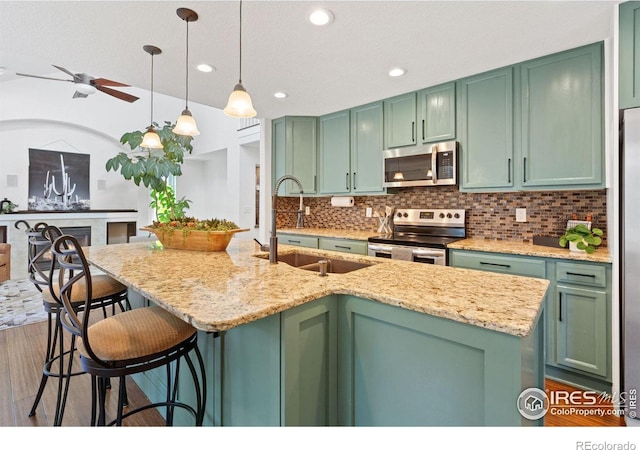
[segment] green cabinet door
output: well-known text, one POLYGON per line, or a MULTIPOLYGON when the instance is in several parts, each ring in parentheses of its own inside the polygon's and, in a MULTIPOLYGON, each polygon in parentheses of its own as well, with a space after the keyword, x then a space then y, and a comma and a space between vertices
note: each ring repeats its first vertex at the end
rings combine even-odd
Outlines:
POLYGON ((556 326, 556 354, 558 364, 603 376, 607 375, 608 360, 607 341, 607 296, 605 292, 562 285, 556 287, 558 306, 558 312, 556 326))
POLYGON ((350 149, 350 114, 348 110, 319 117, 319 150, 320 194, 343 194, 351 191, 350 149))
POLYGON ((415 92, 405 94, 384 100, 384 136, 386 149, 405 146, 416 145, 417 141, 416 132, 417 96, 415 92))
POLYGON ((486 190, 504 190, 513 186, 514 176, 513 172, 514 150, 513 121, 513 67, 508 67, 460 80, 457 85, 457 109, 459 145, 459 158, 461 162, 461 191, 486 190))
POLYGON ((382 153, 383 147, 383 102, 381 101, 353 108, 351 112, 351 192, 355 194, 368 193, 381 193, 385 191, 383 184, 383 157, 382 153))
POLYGON ((443 141, 455 139, 456 135, 456 131, 455 116, 456 112, 455 97, 455 82, 449 83, 424 89, 418 92, 418 101, 419 117, 418 126, 421 142, 426 143, 443 141))
POLYGON ((546 186, 603 187, 603 168, 602 107, 602 44, 588 46, 526 62, 520 65, 522 114, 521 125, 522 176, 520 180, 524 188, 546 186))
POLYGON ((640 1, 629 1, 619 5, 619 108, 624 109, 640 106, 640 1))
MULTIPOLYGON (((298 117, 288 116, 283 118, 277 119, 272 122, 272 150, 273 180, 274 184, 283 174, 292 175, 298 178, 303 186, 304 194, 317 194, 316 184, 317 132, 317 117, 298 117)), ((279 195, 297 195, 299 191, 297 184, 287 180, 281 188, 279 195)))
POLYGON ((282 393, 281 404, 282 424, 286 426, 337 426, 337 318, 336 297, 329 296, 295 308, 282 313, 282 340, 281 351, 282 393))

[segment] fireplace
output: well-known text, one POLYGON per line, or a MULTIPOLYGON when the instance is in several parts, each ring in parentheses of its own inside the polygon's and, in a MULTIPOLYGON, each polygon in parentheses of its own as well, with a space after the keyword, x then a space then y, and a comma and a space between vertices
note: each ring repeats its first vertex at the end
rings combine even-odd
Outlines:
MULTIPOLYGON (((71 235, 77 239, 81 247, 91 246, 91 226, 78 226, 76 227, 59 227, 63 235, 71 235)), ((51 262, 51 253, 49 250, 39 261, 37 265, 42 269, 47 271, 50 266, 51 262)))

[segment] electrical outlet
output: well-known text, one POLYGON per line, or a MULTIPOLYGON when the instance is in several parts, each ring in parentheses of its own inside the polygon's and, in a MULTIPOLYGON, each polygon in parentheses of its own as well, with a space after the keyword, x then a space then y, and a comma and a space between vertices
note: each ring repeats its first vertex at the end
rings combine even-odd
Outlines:
POLYGON ((310 208, 311 207, 307 206, 305 208, 305 215, 310 215, 310 208))
POLYGON ((516 222, 527 222, 527 213, 526 208, 516 208, 516 222))
POLYGON ((366 216, 367 218, 371 218, 372 216, 372 209, 371 207, 367 207, 366 210, 366 216))

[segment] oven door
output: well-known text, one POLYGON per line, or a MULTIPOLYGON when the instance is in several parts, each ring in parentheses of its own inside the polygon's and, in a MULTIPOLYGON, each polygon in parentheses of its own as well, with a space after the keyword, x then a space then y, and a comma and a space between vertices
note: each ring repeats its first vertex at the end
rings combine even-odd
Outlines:
POLYGON ((392 258, 392 247, 387 245, 368 243, 368 256, 372 256, 390 259, 392 258))
POLYGON ((446 265, 446 250, 425 249, 422 248, 418 249, 414 249, 412 253, 412 261, 414 262, 430 264, 439 265, 446 265))

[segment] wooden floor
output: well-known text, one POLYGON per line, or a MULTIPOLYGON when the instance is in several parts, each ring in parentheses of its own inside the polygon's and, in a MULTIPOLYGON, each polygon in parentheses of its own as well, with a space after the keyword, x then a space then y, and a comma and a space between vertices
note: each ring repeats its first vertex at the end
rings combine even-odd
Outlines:
MULTIPOLYGON (((48 384, 35 416, 28 417, 40 381, 47 329, 45 322, 0 331, 0 427, 11 426, 27 426, 44 427, 52 425, 55 405, 57 380, 51 379, 48 384)), ((73 377, 62 426, 90 426, 90 378, 86 375, 73 377)), ((589 426, 624 426, 624 420, 605 413, 603 416, 595 415, 557 415, 547 414, 545 418, 545 426, 568 426, 572 427, 589 426)), ((128 426, 164 426, 165 422, 160 414, 155 410, 148 410, 128 418, 124 424, 128 426)), ((132 381, 128 379, 127 386, 130 405, 135 407, 148 403, 147 399, 132 381)), ((114 384, 109 395, 108 414, 112 419, 116 408, 117 380, 114 384)), ((576 390, 571 387, 548 379, 546 385, 546 390, 576 390)), ((604 410, 611 410, 611 404, 600 407, 604 410)))

